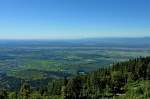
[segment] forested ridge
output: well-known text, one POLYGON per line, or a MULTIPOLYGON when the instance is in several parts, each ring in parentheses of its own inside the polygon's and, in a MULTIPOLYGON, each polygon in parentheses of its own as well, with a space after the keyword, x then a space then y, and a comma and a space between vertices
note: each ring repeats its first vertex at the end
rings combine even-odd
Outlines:
POLYGON ((138 58, 129 60, 129 61, 124 62, 120 62, 112 64, 112 66, 105 68, 101 68, 93 72, 91 72, 87 74, 80 74, 77 76, 69 78, 65 77, 63 78, 65 79, 56 79, 49 81, 48 85, 45 85, 45 87, 38 88, 34 88, 27 82, 29 81, 22 82, 22 84, 19 90, 14 91, 1 88, 0 93, 0 99, 110 99, 140 99, 149 99, 150 97, 150 57, 140 57, 138 58))

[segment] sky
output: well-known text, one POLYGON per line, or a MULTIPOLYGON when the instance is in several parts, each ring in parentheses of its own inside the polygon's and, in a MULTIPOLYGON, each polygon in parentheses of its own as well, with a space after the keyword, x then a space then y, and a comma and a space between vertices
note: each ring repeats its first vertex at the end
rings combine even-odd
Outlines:
POLYGON ((0 0, 0 39, 76 39, 80 38, 109 37, 146 37, 150 36, 150 0, 0 0))

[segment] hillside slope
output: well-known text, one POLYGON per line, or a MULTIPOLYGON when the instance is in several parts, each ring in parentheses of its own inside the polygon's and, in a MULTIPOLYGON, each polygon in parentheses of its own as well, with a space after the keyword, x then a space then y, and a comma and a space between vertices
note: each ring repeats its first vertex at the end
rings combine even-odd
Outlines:
POLYGON ((0 97, 4 97, 1 99, 16 99, 17 97, 20 99, 102 99, 100 98, 106 99, 110 98, 117 99, 149 99, 150 97, 150 57, 146 57, 144 58, 140 57, 140 58, 133 59, 125 62, 121 62, 113 64, 111 67, 105 68, 101 68, 96 71, 88 73, 89 74, 80 74, 79 72, 79 75, 71 78, 57 79, 51 80, 46 87, 36 88, 33 89, 32 86, 30 86, 29 82, 26 82, 21 86, 20 91, 13 92, 15 91, 1 90, 0 95, 0 97))

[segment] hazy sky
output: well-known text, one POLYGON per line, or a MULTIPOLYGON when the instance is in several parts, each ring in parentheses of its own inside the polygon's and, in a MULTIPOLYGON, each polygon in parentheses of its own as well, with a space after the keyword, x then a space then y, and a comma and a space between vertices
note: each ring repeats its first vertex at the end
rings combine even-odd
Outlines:
POLYGON ((82 38, 105 37, 141 37, 150 36, 150 0, 0 0, 0 39, 55 39, 82 38))

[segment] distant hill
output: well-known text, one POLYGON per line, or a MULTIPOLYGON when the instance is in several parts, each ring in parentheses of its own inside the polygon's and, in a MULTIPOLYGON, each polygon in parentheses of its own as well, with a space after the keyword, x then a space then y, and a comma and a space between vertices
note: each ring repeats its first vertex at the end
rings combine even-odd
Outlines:
POLYGON ((136 38, 125 38, 121 37, 123 38, 95 38, 79 39, 62 40, 0 40, 0 46, 10 47, 13 46, 45 46, 62 47, 79 47, 81 46, 90 47, 88 46, 93 47, 139 47, 139 48, 143 47, 150 48, 150 37, 136 38))
POLYGON ((117 47, 150 47, 150 37, 144 37, 146 38, 142 37, 144 38, 98 38, 84 39, 77 41, 78 43, 79 41, 79 44, 90 46, 95 46, 110 47, 114 47, 112 46, 117 47))

